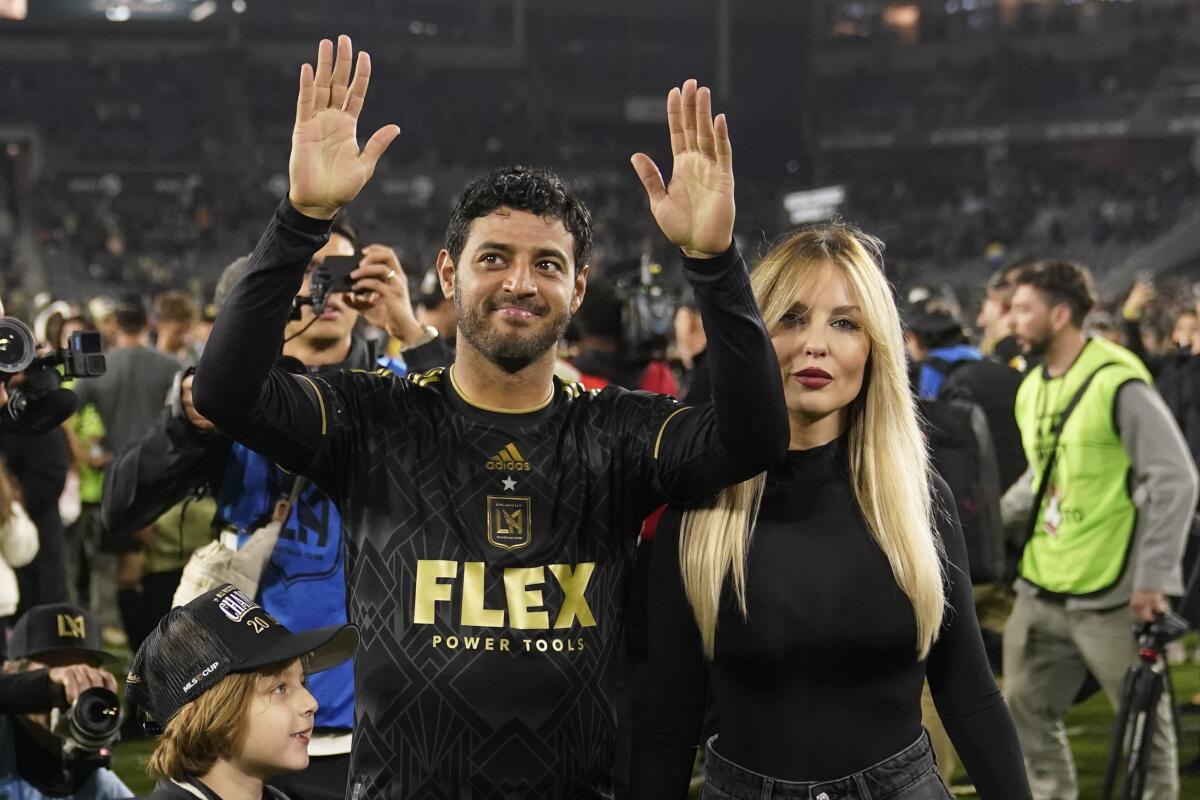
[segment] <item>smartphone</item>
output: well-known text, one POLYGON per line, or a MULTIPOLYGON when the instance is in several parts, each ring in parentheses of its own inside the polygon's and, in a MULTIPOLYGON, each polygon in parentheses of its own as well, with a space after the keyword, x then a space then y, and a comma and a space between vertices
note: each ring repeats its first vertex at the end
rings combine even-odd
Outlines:
POLYGON ((350 273, 357 269, 361 259, 357 256, 328 256, 324 260, 319 269, 327 275, 329 280, 329 292, 347 292, 353 290, 354 281, 350 277, 350 273))

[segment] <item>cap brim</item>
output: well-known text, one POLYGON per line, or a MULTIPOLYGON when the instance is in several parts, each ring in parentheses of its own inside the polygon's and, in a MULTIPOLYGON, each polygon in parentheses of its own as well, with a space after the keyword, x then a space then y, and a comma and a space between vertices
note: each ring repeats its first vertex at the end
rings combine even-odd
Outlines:
POLYGON ((358 644, 358 629, 353 625, 331 626, 294 633, 239 664, 234 671, 243 672, 272 664, 288 661, 302 657, 305 673, 315 673, 337 666, 353 656, 358 644))
POLYGON ((19 658, 37 661, 43 657, 51 655, 64 655, 73 656, 81 654, 97 658, 101 664, 110 664, 120 660, 119 656, 100 650, 85 648, 68 647, 70 648, 51 648, 19 656, 9 655, 10 658, 19 658))

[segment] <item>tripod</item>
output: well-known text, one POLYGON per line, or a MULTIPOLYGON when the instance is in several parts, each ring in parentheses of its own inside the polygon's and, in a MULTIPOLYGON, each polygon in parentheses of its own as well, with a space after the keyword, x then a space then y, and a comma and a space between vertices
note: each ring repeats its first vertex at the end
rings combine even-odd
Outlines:
POLYGON ((1169 612, 1151 622, 1137 624, 1134 629, 1138 647, 1139 663, 1130 669, 1123 681, 1120 703, 1100 800, 1113 800, 1117 780, 1121 781, 1119 800, 1142 800, 1156 722, 1156 710, 1164 689, 1174 697, 1165 656, 1166 644, 1184 635, 1188 629, 1188 621, 1176 614, 1169 612))

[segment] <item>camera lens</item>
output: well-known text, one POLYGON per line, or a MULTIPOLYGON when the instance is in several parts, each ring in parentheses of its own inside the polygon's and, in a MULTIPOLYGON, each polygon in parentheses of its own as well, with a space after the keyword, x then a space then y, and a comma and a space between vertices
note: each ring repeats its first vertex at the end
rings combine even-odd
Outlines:
POLYGON ((74 705, 72 713, 72 723, 85 739, 102 742, 117 730, 120 724, 120 705, 116 694, 106 689, 92 688, 79 695, 74 705))
POLYGON ((14 318, 5 317, 0 319, 0 372, 14 373, 21 372, 29 367, 35 356, 35 345, 33 335, 29 328, 22 322, 14 318))

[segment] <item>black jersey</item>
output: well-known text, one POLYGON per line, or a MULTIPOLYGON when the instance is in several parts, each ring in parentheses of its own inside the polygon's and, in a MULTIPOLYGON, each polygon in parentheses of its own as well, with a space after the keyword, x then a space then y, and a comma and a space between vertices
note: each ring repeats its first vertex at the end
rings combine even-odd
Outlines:
POLYGON ((687 271, 701 304, 720 307, 710 314, 710 357, 729 379, 714 379, 715 405, 692 408, 665 397, 611 387, 595 393, 555 381, 547 404, 524 414, 473 407, 454 386, 453 367, 402 378, 360 371, 298 377, 270 367, 290 298, 320 240, 318 222, 301 217, 284 204, 260 243, 251 267, 222 310, 195 379, 197 408, 233 436, 313 479, 340 507, 347 552, 349 618, 362 629, 355 667, 356 719, 349 798, 593 798, 609 796, 616 728, 612 675, 634 543, 643 517, 663 502, 704 496, 761 471, 784 454, 787 427, 777 366, 736 251, 687 271))

